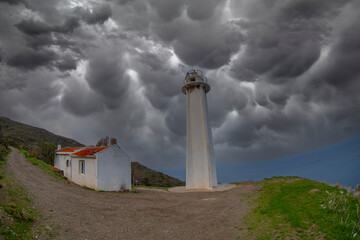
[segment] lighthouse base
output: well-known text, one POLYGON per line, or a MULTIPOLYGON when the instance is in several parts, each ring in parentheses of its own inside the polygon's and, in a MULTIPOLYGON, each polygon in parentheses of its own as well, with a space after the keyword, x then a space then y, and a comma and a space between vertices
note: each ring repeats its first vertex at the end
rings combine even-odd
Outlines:
POLYGON ((229 190, 236 187, 236 185, 234 184, 217 184, 219 185, 215 186, 211 189, 198 189, 194 188, 190 189, 185 188, 184 186, 178 187, 169 188, 168 191, 171 192, 178 193, 195 192, 211 192, 224 191, 229 190))

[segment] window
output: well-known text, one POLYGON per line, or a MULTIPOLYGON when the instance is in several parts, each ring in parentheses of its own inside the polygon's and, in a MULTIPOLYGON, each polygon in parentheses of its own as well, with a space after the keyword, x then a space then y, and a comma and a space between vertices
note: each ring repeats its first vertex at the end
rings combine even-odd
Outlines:
POLYGON ((70 160, 67 160, 66 163, 66 167, 70 167, 70 160))
POLYGON ((79 160, 79 173, 84 175, 85 173, 85 161, 83 160, 79 160))

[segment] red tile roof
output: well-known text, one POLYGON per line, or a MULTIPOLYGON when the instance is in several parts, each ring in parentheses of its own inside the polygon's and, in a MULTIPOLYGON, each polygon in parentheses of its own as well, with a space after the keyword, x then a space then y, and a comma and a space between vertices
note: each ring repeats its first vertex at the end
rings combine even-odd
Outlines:
POLYGON ((110 146, 104 146, 102 147, 89 147, 74 153, 71 155, 78 156, 92 156, 97 153, 109 147, 110 146))
POLYGON ((76 147, 72 148, 67 148, 56 151, 57 153, 62 152, 67 152, 65 153, 72 152, 73 152, 77 150, 83 148, 81 147, 76 147))

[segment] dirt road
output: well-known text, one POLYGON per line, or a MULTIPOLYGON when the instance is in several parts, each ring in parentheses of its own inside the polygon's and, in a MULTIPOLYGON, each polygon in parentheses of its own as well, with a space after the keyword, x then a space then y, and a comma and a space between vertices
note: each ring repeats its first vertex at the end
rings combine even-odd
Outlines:
POLYGON ((34 201, 36 207, 46 219, 53 219, 58 227, 56 239, 233 239, 241 233, 233 227, 240 226, 242 217, 250 210, 247 204, 242 201, 244 194, 256 192, 256 187, 251 185, 242 186, 223 192, 183 193, 175 193, 146 190, 142 190, 138 193, 118 193, 98 192, 85 189, 72 183, 68 184, 44 173, 42 170, 28 162, 19 150, 13 149, 8 158, 7 167, 25 187, 34 201))

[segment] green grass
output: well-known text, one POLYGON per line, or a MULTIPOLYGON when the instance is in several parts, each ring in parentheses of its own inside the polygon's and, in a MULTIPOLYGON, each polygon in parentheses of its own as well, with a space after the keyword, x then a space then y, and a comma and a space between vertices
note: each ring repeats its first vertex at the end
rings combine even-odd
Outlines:
POLYGON ((67 181, 67 179, 63 176, 63 172, 60 170, 40 160, 29 156, 28 152, 24 149, 19 149, 24 155, 29 162, 38 167, 42 169, 45 173, 54 177, 58 179, 63 181, 67 181))
POLYGON ((98 191, 92 188, 90 188, 86 186, 82 186, 83 189, 90 191, 95 191, 101 193, 119 193, 123 194, 130 193, 139 193, 138 191, 134 190, 127 190, 111 191, 106 191, 100 190, 98 191))
POLYGON ((108 193, 112 193, 127 194, 134 194, 139 193, 138 191, 134 190, 128 190, 112 191, 105 191, 101 190, 96 192, 106 193, 104 194, 108 193))
POLYGON ((3 166, 5 162, 6 156, 9 152, 4 152, 0 154, 3 161, 0 161, 0 173, 3 177, 0 181, 1 187, 0 192, 2 196, 0 199, 0 238, 9 239, 34 239, 32 232, 33 225, 37 217, 39 217, 39 213, 35 209, 31 200, 29 199, 25 190, 15 179, 15 177, 5 172, 3 166))
POLYGON ((246 235, 244 239, 340 239, 360 239, 360 206, 359 199, 348 193, 344 190, 311 180, 299 178, 274 178, 265 180, 262 188, 260 189, 258 198, 255 202, 255 208, 250 214, 246 216, 245 221, 248 227, 246 235))
POLYGON ((138 193, 137 191, 127 190, 122 190, 122 189, 118 191, 106 191, 100 190, 98 191, 92 188, 86 186, 82 186, 83 189, 91 191, 95 191, 101 193, 138 193))
POLYGON ((97 191, 95 189, 85 186, 81 186, 83 189, 91 191, 97 191))
POLYGON ((166 191, 168 191, 169 187, 153 186, 137 185, 132 185, 132 189, 142 188, 153 189, 158 189, 166 191))
POLYGON ((45 223, 40 223, 39 218, 44 219, 35 207, 33 202, 29 197, 27 192, 13 174, 7 171, 3 167, 6 161, 6 157, 9 152, 0 152, 0 176, 3 176, 0 180, 0 239, 19 240, 42 239, 52 239, 57 230, 57 225, 48 221, 45 223))

